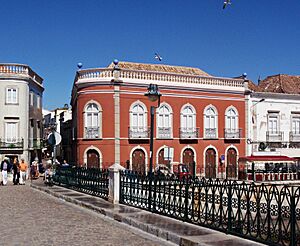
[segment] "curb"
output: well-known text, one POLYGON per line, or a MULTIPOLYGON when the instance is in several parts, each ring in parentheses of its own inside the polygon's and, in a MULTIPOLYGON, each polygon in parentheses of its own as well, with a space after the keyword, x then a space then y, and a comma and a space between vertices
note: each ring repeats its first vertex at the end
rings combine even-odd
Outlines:
MULTIPOLYGON (((78 201, 77 199, 70 197, 64 195, 51 190, 45 187, 45 188, 34 184, 30 184, 30 188, 31 187, 40 191, 47 193, 52 196, 63 200, 70 203, 83 207, 108 217, 116 221, 130 226, 138 229, 162 239, 181 246, 209 246, 205 243, 200 243, 199 241, 195 241, 190 238, 187 238, 171 232, 155 226, 156 225, 150 225, 139 221, 127 216, 119 214, 118 212, 111 211, 108 209, 102 208, 82 201, 78 201)), ((141 210, 141 212, 151 214, 150 212, 141 210)), ((88 194, 80 193, 86 195, 88 194)), ((118 206, 123 206, 122 204, 118 206)), ((59 187, 61 186, 56 186, 59 187)))

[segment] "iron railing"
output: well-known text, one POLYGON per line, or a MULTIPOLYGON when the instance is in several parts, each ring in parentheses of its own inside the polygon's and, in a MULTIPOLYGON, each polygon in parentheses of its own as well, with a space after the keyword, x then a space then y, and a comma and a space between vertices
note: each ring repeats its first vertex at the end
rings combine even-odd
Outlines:
POLYGON ((273 132, 267 131, 266 134, 266 138, 267 142, 282 142, 283 140, 283 132, 273 132))
POLYGON ((168 139, 172 138, 172 128, 170 127, 158 127, 157 130, 158 130, 157 134, 157 138, 164 139, 168 139))
POLYGON ((87 193, 93 195, 98 196, 105 199, 108 199, 108 170, 106 169, 91 168, 73 167, 60 167, 55 170, 54 181, 55 184, 65 186, 68 188, 76 190, 80 192, 87 193))
POLYGON ((101 128, 98 127, 85 127, 85 138, 88 139, 95 139, 100 138, 100 134, 98 133, 100 133, 99 129, 101 128))
POLYGON ((289 137, 290 142, 300 142, 300 134, 298 131, 297 133, 295 132, 290 131, 289 136, 289 137))
POLYGON ((31 149, 41 149, 43 146, 43 140, 39 138, 38 139, 34 139, 30 138, 29 140, 28 138, 28 147, 31 149))
POLYGON ((14 138, 10 139, 4 138, 0 138, 0 149, 23 149, 24 147, 24 142, 23 138, 14 138))
POLYGON ((151 211, 152 212, 164 215, 238 236, 270 245, 300 245, 300 187, 280 184, 276 185, 248 183, 235 181, 225 180, 224 181, 207 179, 180 180, 172 178, 159 179, 155 177, 144 176, 126 171, 121 173, 120 182, 121 186, 120 193, 120 203, 151 211))
POLYGON ((180 139, 197 139, 199 135, 199 128, 191 127, 181 127, 179 130, 180 135, 180 139))
POLYGON ((224 138, 228 140, 229 139, 240 139, 241 137, 241 135, 242 129, 235 129, 225 128, 224 131, 224 138))
POLYGON ((204 137, 206 139, 216 139, 217 137, 217 129, 215 128, 205 128, 205 132, 204 137))
POLYGON ((129 127, 128 131, 129 135, 129 139, 149 139, 150 133, 150 128, 146 127, 129 127))

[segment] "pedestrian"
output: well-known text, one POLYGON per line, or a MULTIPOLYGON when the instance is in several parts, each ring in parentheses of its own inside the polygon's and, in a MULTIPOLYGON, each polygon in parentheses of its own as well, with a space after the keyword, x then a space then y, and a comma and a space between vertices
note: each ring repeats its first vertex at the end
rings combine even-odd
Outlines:
POLYGON ((1 162, 1 166, 0 170, 1 168, 2 179, 2 183, 3 185, 7 185, 7 172, 9 171, 10 167, 10 166, 9 162, 7 158, 6 158, 1 162))
POLYGON ((29 165, 25 162, 24 158, 21 159, 20 168, 20 183, 21 185, 25 185, 26 177, 28 166, 29 165))
POLYGON ((69 165, 65 159, 64 160, 62 166, 63 167, 69 167, 69 165))
POLYGON ((13 183, 14 185, 18 185, 19 184, 20 174, 20 165, 17 157, 15 157, 13 163, 13 183))

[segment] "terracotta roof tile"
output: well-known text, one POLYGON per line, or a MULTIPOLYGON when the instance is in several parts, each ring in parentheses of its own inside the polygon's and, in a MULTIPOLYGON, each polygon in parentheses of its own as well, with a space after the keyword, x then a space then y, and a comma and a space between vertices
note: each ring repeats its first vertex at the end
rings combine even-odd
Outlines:
MULTIPOLYGON (((142 63, 124 62, 119 62, 119 67, 125 69, 133 70, 150 71, 156 72, 173 73, 177 74, 194 75, 209 77, 211 77, 212 76, 198 68, 179 66, 175 66, 159 64, 146 64, 142 63)), ((115 65, 112 63, 107 67, 112 67, 115 65)))
POLYGON ((300 76, 295 76, 282 74, 278 74, 278 75, 269 76, 265 79, 260 82, 258 86, 258 91, 265 92, 279 93, 294 94, 300 94, 300 76))

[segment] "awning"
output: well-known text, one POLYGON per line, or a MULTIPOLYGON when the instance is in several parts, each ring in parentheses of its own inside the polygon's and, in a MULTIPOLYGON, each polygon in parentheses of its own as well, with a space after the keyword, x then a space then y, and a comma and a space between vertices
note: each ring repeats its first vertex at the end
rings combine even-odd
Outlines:
POLYGON ((252 162, 258 161, 275 162, 285 162, 290 161, 288 162, 293 162, 297 161, 296 158, 292 158, 287 156, 269 156, 255 156, 251 155, 251 156, 240 157, 239 160, 240 161, 247 162, 245 161, 252 162))

